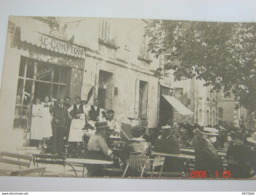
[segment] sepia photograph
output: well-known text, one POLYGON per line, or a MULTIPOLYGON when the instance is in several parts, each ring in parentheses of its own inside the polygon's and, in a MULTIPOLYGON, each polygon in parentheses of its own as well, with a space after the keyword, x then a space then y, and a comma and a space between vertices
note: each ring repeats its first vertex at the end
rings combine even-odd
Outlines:
POLYGON ((9 16, 1 90, 0 113, 0 176, 63 177, 112 178, 183 179, 196 180, 201 179, 228 180, 237 179, 256 180, 256 23, 242 22, 224 22, 127 18, 117 18, 22 16, 9 16))

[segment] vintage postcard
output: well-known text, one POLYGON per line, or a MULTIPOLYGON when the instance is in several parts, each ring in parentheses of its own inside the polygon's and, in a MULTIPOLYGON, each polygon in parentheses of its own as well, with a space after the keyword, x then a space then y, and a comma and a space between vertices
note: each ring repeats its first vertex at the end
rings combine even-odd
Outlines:
POLYGON ((96 177, 174 179, 255 179, 256 173, 256 23, 238 23, 137 19, 99 18, 65 17, 9 16, 1 94, 0 125, 0 176, 84 177, 96 177))

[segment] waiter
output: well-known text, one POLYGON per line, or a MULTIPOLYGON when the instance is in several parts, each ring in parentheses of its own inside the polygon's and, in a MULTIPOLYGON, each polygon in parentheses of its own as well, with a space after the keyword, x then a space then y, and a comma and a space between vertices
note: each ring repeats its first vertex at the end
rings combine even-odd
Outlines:
POLYGON ((92 105, 90 110, 89 113, 89 120, 96 122, 97 121, 103 121, 103 117, 104 109, 103 109, 99 107, 99 103, 98 99, 94 99, 94 105, 92 105))
POLYGON ((75 104, 71 106, 68 110, 68 115, 71 120, 70 130, 68 142, 80 142, 84 141, 82 139, 84 132, 81 130, 84 128, 86 121, 87 115, 86 113, 88 112, 86 106, 81 103, 81 99, 80 97, 76 97, 75 100, 75 104))

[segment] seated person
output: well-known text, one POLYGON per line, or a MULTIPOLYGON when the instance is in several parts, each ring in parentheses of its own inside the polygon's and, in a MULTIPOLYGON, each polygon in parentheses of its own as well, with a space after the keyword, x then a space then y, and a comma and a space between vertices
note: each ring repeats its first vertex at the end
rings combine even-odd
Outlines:
POLYGON ((242 133, 236 133, 234 137, 234 140, 233 145, 231 145, 228 149, 227 153, 228 165, 228 170, 231 171, 231 177, 234 178, 249 178, 250 176, 251 167, 250 160, 251 156, 251 152, 248 147, 243 144, 245 144, 244 142, 242 133))
POLYGON ((107 131, 109 127, 107 126, 107 122, 96 122, 95 127, 96 125, 96 130, 95 134, 90 137, 88 144, 88 152, 87 157, 89 158, 106 160, 110 160, 111 158, 112 152, 109 148, 106 141, 107 137, 107 131))
MULTIPOLYGON (((162 135, 155 143, 155 150, 156 152, 167 153, 171 153, 176 154, 180 153, 180 149, 179 142, 176 136, 175 135, 175 129, 168 127, 166 128, 162 130, 162 135)), ((168 157, 165 158, 164 166, 163 170, 169 172, 171 172, 176 171, 174 172, 183 171, 184 169, 184 161, 181 159, 176 159, 168 157)))
POLYGON ((131 130, 133 138, 130 140, 126 141, 123 147, 123 149, 120 157, 123 162, 127 165, 127 163, 129 163, 129 167, 127 173, 127 174, 133 176, 139 176, 144 166, 146 166, 146 163, 148 163, 148 156, 150 152, 150 143, 143 139, 143 135, 144 135, 146 129, 142 126, 141 125, 137 125, 131 128, 133 129, 131 130))
MULTIPOLYGON (((222 173, 223 171, 223 167, 221 159, 218 155, 217 151, 214 147, 210 140, 209 141, 208 136, 212 136, 214 134, 201 132, 198 128, 194 130, 195 134, 195 160, 196 170, 201 171, 207 171, 207 177, 216 177, 216 171, 218 171, 218 173, 222 173)), ((219 176, 223 175, 219 174, 219 176)))
POLYGON ((115 119, 115 112, 112 110, 108 110, 106 114, 106 120, 108 124, 110 130, 112 130, 115 135, 119 135, 120 133, 120 126, 119 126, 117 121, 115 119))

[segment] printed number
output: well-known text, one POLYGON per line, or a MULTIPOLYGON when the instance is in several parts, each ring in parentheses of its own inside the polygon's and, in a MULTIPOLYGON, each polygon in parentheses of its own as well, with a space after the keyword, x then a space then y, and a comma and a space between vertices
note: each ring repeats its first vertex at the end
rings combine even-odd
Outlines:
POLYGON ((207 172, 205 171, 191 171, 191 177, 207 177, 207 172))
POLYGON ((231 177, 231 171, 223 171, 223 177, 231 177))

